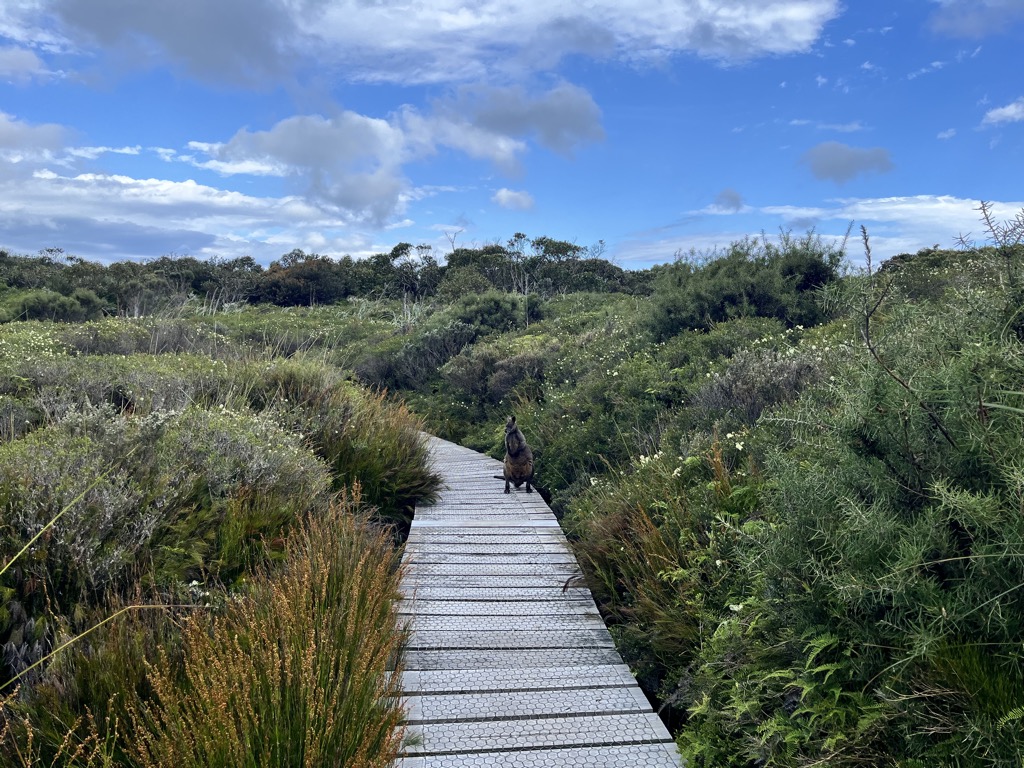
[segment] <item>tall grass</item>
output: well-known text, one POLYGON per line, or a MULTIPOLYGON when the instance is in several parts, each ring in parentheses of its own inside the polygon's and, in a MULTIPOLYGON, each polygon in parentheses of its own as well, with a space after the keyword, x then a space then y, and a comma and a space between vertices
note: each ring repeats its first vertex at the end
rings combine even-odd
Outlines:
POLYGON ((165 765, 385 765, 400 739, 397 691, 384 670, 396 663, 401 637, 389 608, 396 591, 394 536, 379 518, 400 519, 439 482, 427 466, 420 421, 401 405, 362 390, 328 360, 330 346, 280 359, 273 350, 231 345, 215 333, 180 334, 175 345, 154 344, 187 326, 119 321, 57 329, 45 324, 21 324, 15 333, 0 332, 0 447, 0 565, 11 565, 0 577, 0 683, 24 671, 21 690, 0 700, 0 766, 165 765), (358 485, 363 497, 332 503, 335 495, 358 485), (24 554, 16 555, 36 533, 40 537, 24 554), (167 610, 137 611, 143 603, 167 610))
POLYGON ((399 557, 388 531, 371 522, 357 490, 341 497, 322 515, 306 517, 283 543, 285 562, 278 567, 268 564, 257 569, 244 591, 233 594, 221 609, 193 612, 175 620, 169 612, 161 622, 128 618, 111 627, 107 643, 93 650, 102 666, 145 667, 127 675, 131 685, 113 693, 105 716, 95 717, 89 708, 77 718, 55 700, 53 722, 41 723, 34 708, 15 690, 0 700, 0 765, 84 767, 127 765, 155 768, 345 765, 354 768, 382 768, 394 760, 403 737, 400 676, 405 634, 392 610, 400 579, 399 557), (138 638, 165 635, 177 623, 181 632, 139 652, 138 638))
POLYGON ((159 652, 159 663, 149 667, 154 699, 131 707, 130 750, 139 765, 155 768, 346 765, 355 768, 389 765, 402 739, 399 675, 403 637, 391 608, 399 582, 398 557, 387 535, 358 512, 358 495, 333 505, 327 515, 301 524, 286 544, 287 564, 279 575, 266 571, 255 577, 246 596, 230 602, 222 616, 187 618, 183 627, 183 667, 180 676, 164 650, 159 652))

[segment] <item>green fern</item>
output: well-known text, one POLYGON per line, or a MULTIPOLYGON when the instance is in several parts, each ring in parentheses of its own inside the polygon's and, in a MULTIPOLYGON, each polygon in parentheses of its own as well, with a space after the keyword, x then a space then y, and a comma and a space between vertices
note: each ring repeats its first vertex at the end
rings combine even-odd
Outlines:
POLYGON ((998 728, 1001 730, 1010 723, 1015 721, 1024 719, 1024 705, 1012 709, 998 721, 998 728))

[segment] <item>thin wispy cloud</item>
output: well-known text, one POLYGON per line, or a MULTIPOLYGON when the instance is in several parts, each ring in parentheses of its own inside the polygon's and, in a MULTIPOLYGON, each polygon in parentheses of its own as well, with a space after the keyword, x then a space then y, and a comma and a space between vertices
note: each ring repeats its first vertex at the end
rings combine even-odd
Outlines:
POLYGON ((832 123, 803 119, 793 119, 788 123, 793 126, 802 127, 808 126, 819 130, 846 133, 858 132, 866 130, 866 126, 859 120, 842 123, 832 123))
POLYGON ((941 61, 932 61, 931 63, 919 69, 907 74, 907 80, 913 80, 919 77, 939 71, 945 67, 945 62, 941 61))

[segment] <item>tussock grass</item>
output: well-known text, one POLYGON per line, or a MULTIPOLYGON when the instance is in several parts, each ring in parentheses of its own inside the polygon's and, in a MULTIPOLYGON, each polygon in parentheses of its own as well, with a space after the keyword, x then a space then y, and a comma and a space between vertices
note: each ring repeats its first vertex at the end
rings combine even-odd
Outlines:
POLYGON ((400 660, 403 637, 391 608, 399 580, 397 555, 384 530, 372 527, 358 509, 358 495, 333 505, 327 514, 300 525, 286 543, 287 561, 280 573, 265 571, 256 577, 245 595, 229 603, 222 615, 188 617, 182 628, 183 669, 179 675, 164 649, 158 653, 158 663, 149 667, 154 699, 131 707, 131 751, 140 766, 176 768, 230 766, 385 766, 393 759, 401 742, 400 660))
POLYGON ((100 655, 73 684, 107 690, 110 700, 99 718, 87 707, 84 715, 74 717, 51 686, 27 695, 15 690, 0 700, 0 752, 2 764, 22 767, 131 765, 146 768, 206 768, 250 766, 350 766, 354 768, 383 768, 394 760, 404 735, 400 700, 402 657, 406 635, 392 608, 402 573, 389 531, 372 522, 357 489, 341 496, 324 513, 304 518, 283 542, 283 563, 258 566, 242 591, 229 595, 220 608, 126 619, 103 632, 106 640, 89 655, 100 655), (119 668, 127 674, 128 688, 111 690, 111 679, 119 668), (51 699, 54 717, 40 719, 35 704, 51 699))

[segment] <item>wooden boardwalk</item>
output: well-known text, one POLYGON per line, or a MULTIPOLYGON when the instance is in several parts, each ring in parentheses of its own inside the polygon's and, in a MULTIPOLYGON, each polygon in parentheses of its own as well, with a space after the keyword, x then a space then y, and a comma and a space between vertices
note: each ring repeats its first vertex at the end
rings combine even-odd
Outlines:
POLYGON ((537 493, 527 494, 524 488, 505 496, 500 462, 443 440, 431 438, 432 460, 446 482, 436 504, 417 507, 404 557, 407 568, 400 611, 411 623, 412 635, 403 682, 410 735, 398 768, 509 768, 583 766, 590 768, 678 768, 681 764, 674 743, 618 655, 588 590, 581 586, 580 571, 553 514, 537 493))

